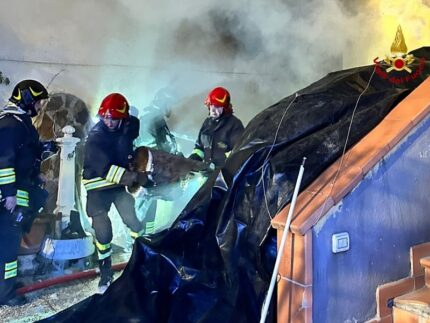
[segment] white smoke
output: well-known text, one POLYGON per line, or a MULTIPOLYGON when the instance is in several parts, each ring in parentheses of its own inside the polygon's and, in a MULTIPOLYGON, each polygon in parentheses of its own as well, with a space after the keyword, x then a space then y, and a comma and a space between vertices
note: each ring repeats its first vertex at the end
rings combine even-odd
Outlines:
MULTIPOLYGON (((4 1, 0 3, 1 26, 0 69, 13 83, 27 77, 34 77, 48 84, 59 71, 49 88, 53 91, 65 91, 79 96, 95 110, 103 97, 110 92, 117 91, 126 95, 132 105, 141 108, 148 104, 158 89, 168 86, 175 87, 180 95, 171 120, 171 130, 195 136, 207 112, 202 104, 207 93, 214 86, 223 85, 230 90, 236 115, 246 124, 252 117, 265 108, 322 77, 327 73, 347 67, 371 64, 368 53, 374 57, 381 55, 380 48, 390 48, 391 37, 382 44, 376 23, 380 14, 374 0, 355 1, 325 0, 310 0, 301 2, 288 0, 244 1, 213 0, 209 1, 185 0, 180 2, 171 0, 158 1, 154 0, 99 0, 75 1, 36 0, 12 3, 4 1)), ((12 90, 0 84, 0 94, 6 98, 12 90)))

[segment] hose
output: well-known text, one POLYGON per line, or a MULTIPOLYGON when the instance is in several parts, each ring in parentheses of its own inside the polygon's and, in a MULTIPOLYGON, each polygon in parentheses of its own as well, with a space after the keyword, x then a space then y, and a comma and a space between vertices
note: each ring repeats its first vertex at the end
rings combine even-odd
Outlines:
MULTIPOLYGON (((78 279, 82 279, 89 278, 97 276, 101 272, 98 268, 93 269, 66 275, 38 282, 30 285, 24 286, 16 290, 17 295, 23 295, 30 292, 60 284, 62 284, 78 279)), ((125 262, 112 265, 112 270, 119 271, 123 270, 126 266, 128 262, 125 262)))

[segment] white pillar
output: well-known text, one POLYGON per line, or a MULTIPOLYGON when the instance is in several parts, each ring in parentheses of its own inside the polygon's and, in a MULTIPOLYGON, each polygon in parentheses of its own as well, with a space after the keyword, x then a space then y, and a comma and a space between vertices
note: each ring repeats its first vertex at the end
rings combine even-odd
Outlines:
POLYGON ((57 217, 58 224, 56 230, 60 230, 60 232, 56 232, 56 235, 60 235, 62 230, 66 227, 70 221, 70 214, 72 210, 76 210, 75 207, 75 148, 80 139, 72 136, 75 130, 72 126, 65 126, 62 130, 65 137, 57 138, 56 141, 60 148, 60 166, 58 188, 57 200, 56 204, 57 206, 54 212, 56 215, 61 216, 61 222, 57 217))

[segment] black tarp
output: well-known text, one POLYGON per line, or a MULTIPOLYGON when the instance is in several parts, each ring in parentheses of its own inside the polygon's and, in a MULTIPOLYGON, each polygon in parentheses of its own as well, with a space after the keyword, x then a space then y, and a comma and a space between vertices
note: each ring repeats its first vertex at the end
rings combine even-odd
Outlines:
MULTIPOLYGON (((332 73, 295 94, 289 96, 261 112, 249 123, 241 140, 228 160, 224 169, 210 178, 192 199, 169 230, 155 235, 150 241, 142 238, 135 243, 130 261, 123 273, 103 296, 95 295, 46 320, 58 322, 245 322, 258 322, 262 304, 268 286, 276 252, 273 231, 270 227, 270 219, 289 202, 303 156, 308 157, 302 183, 303 189, 341 155, 350 128, 347 147, 350 147, 377 125, 392 108, 430 75, 430 48, 426 47, 412 52, 417 60, 411 65, 412 73, 392 71, 387 79, 371 65, 332 73), (421 61, 417 58, 425 58, 427 62, 421 61)), ((270 320, 276 320, 272 307, 270 320)))

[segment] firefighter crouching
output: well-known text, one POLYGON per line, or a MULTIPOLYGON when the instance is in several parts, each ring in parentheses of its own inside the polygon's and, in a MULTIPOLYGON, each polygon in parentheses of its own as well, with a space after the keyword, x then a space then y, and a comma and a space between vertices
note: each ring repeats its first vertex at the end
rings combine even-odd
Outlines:
POLYGON ((92 219, 92 226, 95 231, 100 271, 99 292, 103 293, 113 281, 113 275, 111 257, 112 226, 108 215, 111 205, 115 205, 122 220, 131 229, 131 237, 136 238, 142 234, 143 225, 136 216, 134 198, 126 191, 125 186, 146 186, 151 184, 144 172, 133 172, 128 169, 129 158, 133 153, 133 141, 139 134, 139 120, 129 114, 129 105, 125 97, 118 93, 112 93, 103 100, 98 112, 100 120, 90 131, 85 146, 85 151, 83 177, 83 182, 87 192, 87 213, 92 219))
MULTIPOLYGON (((38 134, 31 120, 48 102, 48 93, 44 86, 35 80, 24 80, 16 85, 10 98, 5 107, 0 110, 0 209, 0 305, 7 305, 11 306, 24 304, 27 300, 22 296, 16 296, 15 289, 17 270, 17 258, 21 237, 22 224, 25 220, 34 216, 45 203, 48 192, 38 187, 40 180, 40 161, 42 149, 38 134)), ((27 227, 32 225, 27 223, 27 227)))
POLYGON ((199 132, 195 147, 189 158, 206 162, 215 168, 220 168, 224 166, 226 159, 231 151, 242 135, 244 128, 242 123, 238 118, 233 115, 230 93, 224 87, 217 87, 210 91, 205 101, 205 104, 209 111, 209 115, 205 120, 199 132))

